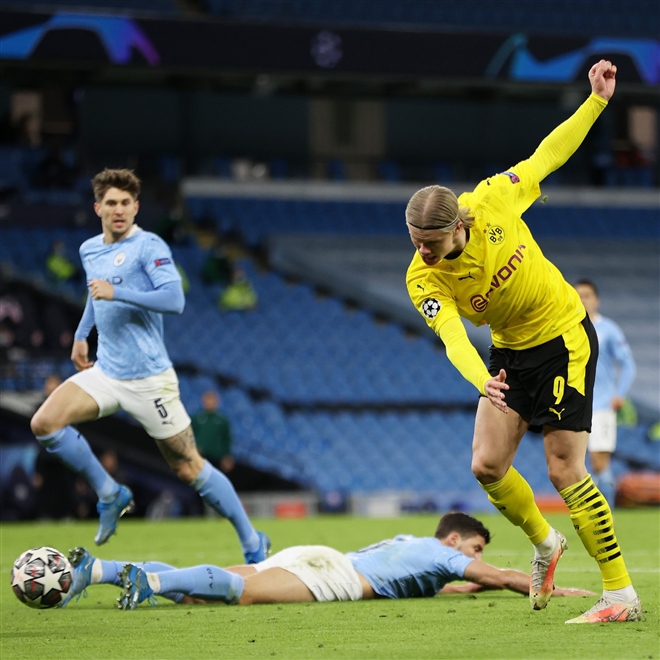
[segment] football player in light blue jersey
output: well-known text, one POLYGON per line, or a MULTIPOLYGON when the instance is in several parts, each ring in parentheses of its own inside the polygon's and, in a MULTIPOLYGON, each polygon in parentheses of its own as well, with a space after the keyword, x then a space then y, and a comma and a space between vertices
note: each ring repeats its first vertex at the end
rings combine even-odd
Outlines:
POLYGON ((617 421, 616 415, 623 405, 636 374, 636 367, 631 350, 621 329, 614 321, 599 314, 600 301, 596 285, 591 280, 581 279, 575 286, 598 335, 599 348, 594 389, 592 429, 589 439, 588 446, 594 481, 613 508, 615 499, 615 480, 611 468, 611 457, 616 447, 617 421))
POLYGON ((131 170, 106 170, 95 176, 92 182, 96 202, 94 208, 101 221, 102 233, 82 244, 80 252, 89 290, 88 300, 74 339, 71 357, 78 372, 57 388, 32 417, 31 428, 40 443, 66 465, 86 479, 97 493, 100 520, 95 542, 101 546, 115 533, 119 518, 134 505, 131 490, 113 480, 95 456, 86 440, 71 425, 104 417, 122 408, 137 419, 157 444, 164 457, 180 479, 194 487, 207 504, 232 522, 237 532, 247 564, 265 560, 270 546, 268 538, 253 528, 232 485, 226 477, 202 458, 197 450, 190 419, 180 399, 178 380, 163 341, 163 313, 182 313, 185 304, 181 281, 168 246, 157 236, 141 229, 134 223, 139 207, 140 181, 131 170), (95 325, 98 332, 97 362, 89 360, 87 337, 95 325))
MULTIPOLYGON (((433 537, 396 536, 358 551, 344 554, 328 546, 298 546, 284 549, 260 564, 236 566, 225 569, 210 565, 179 569, 160 563, 126 564, 122 562, 95 559, 84 547, 72 550, 69 557, 74 569, 71 593, 78 597, 92 584, 113 584, 125 587, 119 600, 121 609, 134 609, 139 603, 158 595, 186 604, 214 601, 240 605, 316 601, 320 602, 394 598, 432 597, 439 593, 466 593, 487 589, 507 589, 524 594, 529 592, 529 576, 517 570, 496 568, 481 561, 483 551, 490 538, 490 533, 480 521, 466 514, 455 512, 443 516, 433 537), (467 584, 451 586, 450 582, 467 579, 467 584)), ((555 588, 554 596, 594 595, 584 590, 555 588)))

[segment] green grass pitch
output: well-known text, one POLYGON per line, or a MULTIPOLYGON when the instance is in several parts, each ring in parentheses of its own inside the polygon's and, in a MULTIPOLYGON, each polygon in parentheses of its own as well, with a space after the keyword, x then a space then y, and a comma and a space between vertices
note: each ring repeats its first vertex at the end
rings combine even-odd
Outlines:
MULTIPOLYGON (((241 554, 231 525, 219 519, 192 519, 158 522, 124 519, 112 541, 98 550, 93 544, 96 523, 58 523, 4 524, 0 526, 2 585, 0 592, 1 636, 0 657, 4 660, 16 658, 173 658, 380 658, 464 658, 597 659, 658 658, 658 557, 660 519, 657 510, 616 512, 617 533, 630 571, 643 602, 646 620, 640 623, 566 627, 563 622, 591 606, 595 598, 555 598, 543 612, 531 612, 526 598, 512 593, 487 592, 473 596, 441 596, 431 599, 320 604, 255 606, 243 608, 218 605, 182 606, 163 601, 153 608, 143 604, 134 612, 117 611, 114 603, 120 589, 105 585, 90 588, 89 597, 64 609, 32 610, 17 601, 10 588, 10 570, 15 557, 32 546, 51 545, 65 552, 71 547, 84 544, 100 558, 139 561, 155 559, 182 566, 210 563, 225 566, 241 562, 241 554)), ((328 544, 346 552, 400 533, 432 535, 438 519, 435 515, 382 520, 341 517, 322 517, 304 520, 257 520, 256 525, 271 536, 275 550, 295 544, 328 544)), ((498 566, 528 570, 531 550, 523 534, 498 515, 480 516, 494 535, 483 559, 498 566)), ((568 536, 569 550, 558 566, 557 584, 600 590, 599 572, 570 526, 569 516, 551 516, 551 523, 568 536)))

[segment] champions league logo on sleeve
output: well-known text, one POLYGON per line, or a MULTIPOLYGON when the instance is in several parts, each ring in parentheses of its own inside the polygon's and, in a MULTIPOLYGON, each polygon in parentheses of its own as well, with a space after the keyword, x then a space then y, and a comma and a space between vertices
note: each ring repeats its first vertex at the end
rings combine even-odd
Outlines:
POLYGON ((422 303, 422 311, 425 317, 432 319, 436 317, 441 308, 441 304, 438 299, 430 298, 426 298, 422 303))
POLYGON ((154 263, 156 267, 160 267, 166 265, 168 265, 172 263, 170 259, 168 258, 161 258, 155 260, 154 263))

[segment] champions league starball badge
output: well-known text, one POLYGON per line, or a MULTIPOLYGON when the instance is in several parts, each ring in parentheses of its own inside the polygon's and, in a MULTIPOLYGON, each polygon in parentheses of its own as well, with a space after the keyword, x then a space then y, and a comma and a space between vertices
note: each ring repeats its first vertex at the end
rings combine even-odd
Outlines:
POLYGON ((436 299, 430 298, 426 298, 422 303, 422 312, 427 318, 432 319, 437 315, 441 308, 441 303, 436 299))

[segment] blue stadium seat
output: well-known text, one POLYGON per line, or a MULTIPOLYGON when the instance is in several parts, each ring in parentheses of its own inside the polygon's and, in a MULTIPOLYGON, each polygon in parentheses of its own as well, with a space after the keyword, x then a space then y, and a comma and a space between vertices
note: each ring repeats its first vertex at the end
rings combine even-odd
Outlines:
MULTIPOLYGON (((200 279, 199 268, 203 254, 199 247, 174 247, 175 258, 187 268, 192 288, 184 315, 167 317, 167 344, 175 363, 196 366, 199 376, 180 375, 182 399, 192 414, 199 409, 199 399, 205 389, 217 389, 224 398, 224 408, 235 429, 237 456, 255 466, 263 466, 322 491, 356 488, 368 492, 396 488, 433 493, 464 489, 468 501, 481 496, 469 468, 474 414, 463 412, 311 412, 286 412, 288 405, 429 404, 429 392, 436 392, 440 403, 473 404, 474 392, 427 338, 408 339, 398 326, 377 324, 366 311, 347 311, 339 300, 318 297, 310 286, 289 284, 276 274, 259 272, 251 262, 241 262, 258 292, 261 302, 255 313, 223 313, 215 306, 216 291, 211 295, 200 279), (257 402, 247 393, 252 389, 264 392, 267 400, 257 402), (218 378, 232 379, 237 386, 219 389, 218 378)), ((42 269, 33 254, 45 255, 54 239, 61 237, 72 250, 89 235, 88 231, 2 229, 0 237, 12 263, 28 272, 42 269)), ((530 433, 522 442, 515 462, 537 492, 551 492, 541 440, 530 433)), ((621 430, 617 461, 657 460, 657 448, 644 438, 644 428, 621 430)), ((63 371, 63 363, 44 362, 40 370, 25 370, 3 380, 2 387, 16 387, 26 383, 38 389, 46 372, 63 371)), ((614 214, 588 210, 569 218, 567 225, 598 221, 610 228, 614 214)), ((338 203, 324 202, 323 211, 329 216, 343 214, 338 203)), ((278 203, 283 210, 309 208, 312 202, 278 203)), ((249 205, 256 213, 272 207, 270 202, 249 205)), ((636 215, 636 223, 644 223, 643 213, 636 215)), ((363 212, 366 203, 353 206, 363 212)), ((557 212, 546 208, 539 214, 557 212)))

